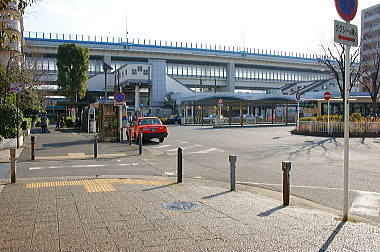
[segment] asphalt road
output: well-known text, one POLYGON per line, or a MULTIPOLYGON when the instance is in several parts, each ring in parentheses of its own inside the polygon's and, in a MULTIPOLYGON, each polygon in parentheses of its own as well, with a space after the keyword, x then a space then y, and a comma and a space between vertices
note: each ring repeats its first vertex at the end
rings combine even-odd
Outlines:
MULTIPOLYGON (((287 160, 292 162, 291 179, 291 194, 337 209, 341 209, 343 205, 343 139, 335 138, 300 136, 290 134, 291 126, 265 126, 218 128, 194 126, 169 126, 169 137, 162 144, 157 141, 144 143, 144 155, 138 156, 137 145, 99 143, 99 152, 103 154, 116 154, 121 156, 109 157, 104 159, 74 160, 70 158, 58 161, 53 159, 30 161, 30 148, 26 148, 20 157, 18 167, 18 178, 30 178, 76 176, 95 177, 105 175, 158 175, 175 176, 177 163, 177 147, 183 148, 184 166, 184 177, 229 181, 229 170, 228 155, 237 155, 237 179, 239 183, 282 191, 282 177, 281 162, 287 160)), ((351 138, 350 143, 349 196, 350 212, 380 223, 379 213, 380 209, 380 138, 351 138)), ((68 153, 81 153, 85 155, 92 155, 92 136, 85 133, 68 131, 43 135, 37 135, 37 156, 51 156, 68 155, 68 153)))
MULTIPOLYGON (((337 209, 341 209, 343 205, 343 138, 336 138, 316 137, 292 135, 289 132, 294 126, 246 127, 216 128, 208 127, 174 126, 169 128, 170 134, 167 141, 157 146, 150 146, 154 151, 164 153, 167 158, 160 166, 164 168, 165 164, 170 164, 167 173, 175 173, 175 162, 176 148, 183 147, 185 176, 229 181, 229 170, 228 155, 237 155, 237 180, 241 183, 280 190, 282 189, 282 177, 281 162, 287 160, 292 162, 291 179, 291 194, 337 209)), ((349 196, 351 212, 379 222, 380 219, 380 138, 351 138, 350 143, 349 196)))

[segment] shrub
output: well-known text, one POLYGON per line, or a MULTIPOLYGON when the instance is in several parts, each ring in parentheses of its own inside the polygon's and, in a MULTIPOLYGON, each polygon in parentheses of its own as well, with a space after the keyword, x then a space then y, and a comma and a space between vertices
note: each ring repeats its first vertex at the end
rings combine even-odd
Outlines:
POLYGON ((317 121, 317 118, 315 117, 304 117, 299 119, 301 120, 299 121, 317 121))
POLYGON ((73 120, 72 122, 72 117, 66 117, 64 121, 64 122, 66 126, 66 127, 70 128, 74 127, 73 120))
MULTIPOLYGON (((41 127, 41 118, 39 117, 38 116, 35 127, 41 127)), ((49 118, 47 118, 47 125, 49 125, 49 118)))
POLYGON ((20 127, 23 120, 22 119, 22 113, 19 109, 19 114, 15 113, 17 112, 15 105, 12 103, 6 103, 4 104, 0 104, 0 135, 1 135, 5 138, 15 138, 17 134, 17 130, 15 123, 18 117, 18 121, 20 123, 16 126, 19 127, 19 136, 23 135, 22 134, 22 131, 20 127))
POLYGON ((24 130, 31 129, 32 122, 32 118, 24 118, 24 121, 22 123, 22 129, 24 130))

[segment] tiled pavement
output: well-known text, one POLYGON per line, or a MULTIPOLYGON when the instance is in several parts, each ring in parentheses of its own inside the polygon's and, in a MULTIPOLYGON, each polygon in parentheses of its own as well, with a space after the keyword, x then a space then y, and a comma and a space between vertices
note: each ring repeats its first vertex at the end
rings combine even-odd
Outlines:
POLYGON ((222 185, 205 185, 192 180, 179 185, 160 177, 136 177, 130 176, 122 178, 104 178, 91 180, 79 178, 70 181, 57 179, 25 181, 6 185, 0 195, 0 251, 380 251, 380 228, 363 222, 341 222, 336 215, 318 210, 309 210, 295 206, 282 207, 281 202, 256 193, 246 191, 230 192, 222 185), (116 190, 107 190, 104 184, 112 186, 116 190), (187 202, 183 205, 170 205, 174 202, 187 202), (192 203, 197 204, 197 208, 191 211, 192 203), (89 186, 98 190, 88 190, 89 186))

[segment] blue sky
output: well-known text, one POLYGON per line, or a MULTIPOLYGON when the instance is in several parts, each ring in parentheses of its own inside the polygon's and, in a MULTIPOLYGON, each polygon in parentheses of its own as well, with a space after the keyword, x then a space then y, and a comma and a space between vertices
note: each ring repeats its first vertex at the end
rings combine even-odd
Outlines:
MULTIPOLYGON (((334 0, 249 0, 236 0, 232 1, 222 0, 194 0, 190 1, 170 0, 147 0, 143 1, 137 0, 40 0, 27 10, 24 19, 25 31, 52 32, 92 35, 121 36, 125 37, 127 15, 129 37, 153 39, 198 42, 213 44, 240 46, 311 53, 320 53, 320 43, 330 43, 333 38, 333 19, 341 20, 335 9, 334 0)), ((359 0, 359 7, 357 15, 352 23, 360 26, 361 10, 379 3, 378 0, 359 0)))

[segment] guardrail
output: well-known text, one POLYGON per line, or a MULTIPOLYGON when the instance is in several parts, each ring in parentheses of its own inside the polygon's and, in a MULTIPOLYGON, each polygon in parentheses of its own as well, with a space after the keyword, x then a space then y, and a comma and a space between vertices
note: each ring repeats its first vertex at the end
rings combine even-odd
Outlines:
MULTIPOLYGON (((340 133, 344 132, 344 123, 342 122, 330 122, 330 126, 329 127, 327 122, 305 121, 299 121, 299 127, 298 131, 302 133, 302 132, 306 132, 313 133, 311 132, 334 133, 340 133)), ((380 122, 350 122, 349 125, 349 129, 350 133, 375 133, 380 134, 380 122)))
POLYGON ((42 32, 38 32, 24 31, 22 36, 26 39, 36 39, 58 41, 88 42, 97 43, 103 43, 134 46, 146 46, 165 47, 181 49, 193 49, 219 52, 247 54, 265 56, 272 56, 293 58, 307 60, 318 60, 321 56, 316 54, 299 53, 276 50, 266 49, 248 48, 236 46, 230 46, 192 42, 167 41, 135 38, 129 38, 106 36, 87 35, 77 34, 48 33, 42 32))

